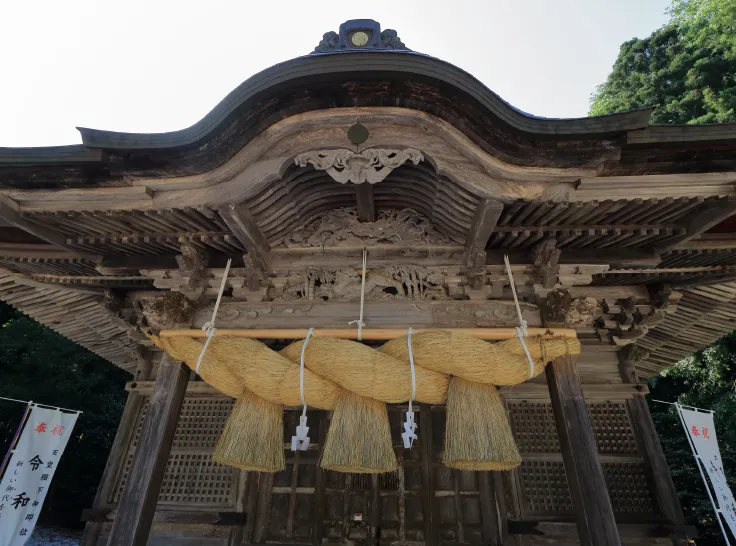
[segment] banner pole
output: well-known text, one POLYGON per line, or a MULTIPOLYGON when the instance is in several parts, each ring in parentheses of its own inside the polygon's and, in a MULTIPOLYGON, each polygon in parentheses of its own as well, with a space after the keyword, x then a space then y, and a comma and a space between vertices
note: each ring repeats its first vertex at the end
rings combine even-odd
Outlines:
POLYGON ((675 403, 675 404, 679 419, 683 427, 688 443, 690 446, 696 461, 696 463, 713 508, 727 546, 731 545, 722 520, 720 508, 717 507, 713 495, 711 491, 711 487, 706 479, 705 475, 702 468, 702 462, 698 454, 688 430, 684 418, 681 413, 681 407, 679 403, 675 403))
POLYGON ((27 402, 25 411, 20 423, 16 431, 12 441, 9 447, 0 466, 0 480, 4 474, 7 465, 20 437, 21 432, 27 421, 31 408, 33 404, 32 401, 27 402))

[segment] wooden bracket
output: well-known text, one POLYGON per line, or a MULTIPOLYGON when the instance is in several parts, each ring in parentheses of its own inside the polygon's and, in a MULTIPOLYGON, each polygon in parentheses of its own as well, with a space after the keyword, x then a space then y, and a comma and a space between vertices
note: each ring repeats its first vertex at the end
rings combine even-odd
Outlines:
POLYGON ((473 267, 478 258, 482 252, 482 263, 485 264, 485 247, 496 226, 503 209, 503 203, 489 198, 482 198, 476 210, 472 223, 467 235, 465 244, 466 254, 466 267, 473 267))

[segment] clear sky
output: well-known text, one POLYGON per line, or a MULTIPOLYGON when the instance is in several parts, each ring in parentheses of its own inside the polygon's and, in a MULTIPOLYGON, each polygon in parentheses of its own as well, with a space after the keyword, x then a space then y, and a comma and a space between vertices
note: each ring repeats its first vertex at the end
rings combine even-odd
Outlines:
POLYGON ((92 0, 0 0, 0 146, 39 146, 81 143, 76 126, 131 132, 162 132, 184 128, 197 121, 246 78, 276 63, 311 52, 326 31, 336 30, 347 19, 373 18, 385 28, 394 28, 408 48, 446 60, 470 72, 504 99, 523 111, 546 117, 585 117, 591 93, 607 76, 623 41, 648 35, 665 22, 669 0, 403 0, 341 1, 155 0, 96 1, 92 0))

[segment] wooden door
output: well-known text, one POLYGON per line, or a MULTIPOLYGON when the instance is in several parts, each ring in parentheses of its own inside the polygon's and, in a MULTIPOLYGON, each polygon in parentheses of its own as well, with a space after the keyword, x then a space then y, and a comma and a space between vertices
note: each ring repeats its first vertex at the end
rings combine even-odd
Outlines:
MULTIPOLYGON (((419 440, 409 451, 403 448, 400 436, 405 407, 388 406, 392 437, 399 464, 397 472, 376 475, 339 473, 320 469, 318 463, 328 424, 328 412, 308 412, 312 446, 306 453, 286 451, 287 469, 274 475, 261 475, 251 517, 253 522, 248 539, 255 543, 397 545, 410 543, 417 545, 497 543, 497 517, 495 497, 488 474, 447 469, 441 462, 445 419, 444 408, 423 405, 419 408, 419 440)), ((287 411, 285 415, 285 439, 290 438, 298 421, 300 411, 287 411)))

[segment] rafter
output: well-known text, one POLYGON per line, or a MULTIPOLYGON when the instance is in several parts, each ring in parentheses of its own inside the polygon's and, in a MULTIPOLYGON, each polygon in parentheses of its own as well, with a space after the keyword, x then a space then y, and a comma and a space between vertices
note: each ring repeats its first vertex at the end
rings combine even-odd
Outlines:
POLYGON ((31 222, 26 219, 19 213, 17 203, 6 196, 0 195, 0 217, 10 224, 27 232, 55 246, 68 251, 79 257, 87 259, 94 262, 99 262, 101 258, 99 255, 92 254, 81 251, 67 244, 66 238, 62 235, 31 222))
POLYGON ((668 240, 665 245, 659 247, 655 247, 655 252, 660 253, 665 252, 674 248, 691 239, 704 233, 736 213, 736 196, 731 195, 723 198, 715 198, 706 202, 693 213, 685 224, 685 233, 677 237, 668 240))

